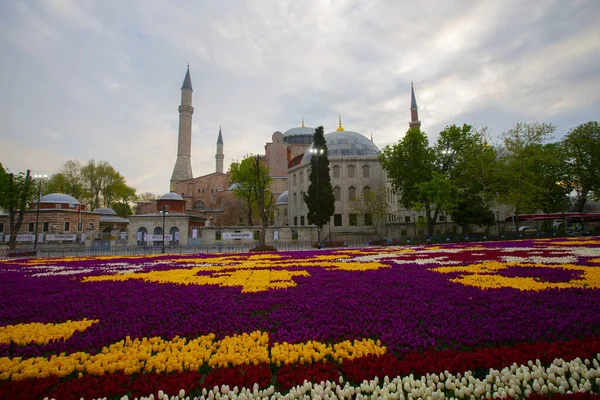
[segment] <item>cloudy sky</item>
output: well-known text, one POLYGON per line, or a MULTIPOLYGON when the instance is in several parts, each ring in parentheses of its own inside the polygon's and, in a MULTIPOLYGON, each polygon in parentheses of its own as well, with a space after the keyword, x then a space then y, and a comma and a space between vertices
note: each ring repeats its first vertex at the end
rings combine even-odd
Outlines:
POLYGON ((393 0, 47 0, 0 1, 0 162, 14 172, 55 173, 65 160, 105 160, 115 167, 138 192, 166 193, 176 156, 180 88, 189 62, 192 77, 194 113, 192 143, 192 167, 195 177, 214 172, 214 157, 219 126, 223 129, 226 165, 251 153, 262 153, 273 132, 299 126, 303 117, 309 126, 324 125, 326 133, 336 128, 339 113, 346 129, 372 136, 379 147, 399 141, 409 127, 410 81, 414 81, 422 126, 432 141, 448 123, 488 126, 492 142, 517 121, 536 121, 556 123, 558 139, 576 125, 600 117, 600 0, 449 0, 427 1, 393 0))

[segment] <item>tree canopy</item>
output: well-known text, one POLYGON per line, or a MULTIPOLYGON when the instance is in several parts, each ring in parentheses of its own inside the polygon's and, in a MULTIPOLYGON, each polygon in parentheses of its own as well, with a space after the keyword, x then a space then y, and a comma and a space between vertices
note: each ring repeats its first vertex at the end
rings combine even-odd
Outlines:
POLYGON ((14 174, 4 168, 0 162, 0 208, 5 210, 8 214, 9 218, 9 228, 10 234, 8 242, 9 249, 13 249, 16 244, 16 240, 22 224, 24 213, 26 210, 29 202, 35 199, 36 191, 29 170, 24 173, 20 173, 14 174))

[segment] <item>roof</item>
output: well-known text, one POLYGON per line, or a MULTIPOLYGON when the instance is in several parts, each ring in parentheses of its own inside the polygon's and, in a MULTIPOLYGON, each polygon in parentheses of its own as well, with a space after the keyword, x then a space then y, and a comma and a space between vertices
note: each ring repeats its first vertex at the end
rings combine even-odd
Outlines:
POLYGON ((276 201, 276 205, 287 205, 288 203, 289 196, 288 191, 283 191, 278 197, 276 201))
POLYGON ((283 133, 284 137, 285 138, 293 136, 311 136, 311 139, 312 138, 315 132, 315 128, 300 126, 302 127, 298 127, 292 128, 283 133))
POLYGON ((189 64, 187 70, 181 90, 182 89, 189 89, 193 91, 192 87, 191 76, 190 78, 189 64))
POLYGON ((128 224, 130 220, 114 215, 101 215, 99 219, 100 223, 121 223, 128 224))
POLYGON ((221 129, 221 127, 219 127, 219 133, 218 137, 217 144, 223 144, 222 134, 221 129))
POLYGON ((106 207, 107 208, 99 208, 94 211, 96 213, 103 215, 117 215, 116 211, 114 209, 106 207))
POLYGON ((163 195, 158 199, 161 200, 183 200, 182 196, 177 193, 173 192, 170 192, 163 195))
POLYGON ((414 90, 413 84, 411 81, 411 109, 415 109, 417 108, 417 104, 415 95, 414 90))
POLYGON ((60 193, 51 193, 53 194, 48 194, 41 197, 39 202, 42 203, 68 204, 77 205, 81 203, 78 200, 71 196, 66 194, 60 193))
MULTIPOLYGON (((376 145, 363 135, 359 133, 351 131, 335 131, 325 135, 327 150, 327 154, 329 159, 341 157, 377 157, 379 154, 379 150, 376 145)), ((310 151, 313 147, 312 144, 307 150, 302 158, 301 164, 308 163, 310 160, 312 155, 310 151)))

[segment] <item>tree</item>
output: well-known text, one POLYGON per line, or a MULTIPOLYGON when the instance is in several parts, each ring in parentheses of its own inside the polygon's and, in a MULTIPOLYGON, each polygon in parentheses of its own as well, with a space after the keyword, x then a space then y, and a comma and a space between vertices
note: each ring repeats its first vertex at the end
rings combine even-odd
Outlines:
POLYGON ((81 173, 82 166, 80 162, 75 160, 69 160, 62 164, 58 171, 54 174, 50 176, 49 180, 43 185, 43 193, 45 194, 58 192, 70 195, 78 199, 83 199, 84 191, 83 183, 81 173))
POLYGON ((246 157, 240 162, 233 162, 230 166, 229 173, 232 185, 232 189, 235 197, 239 199, 243 202, 248 226, 253 226, 253 213, 257 208, 254 195, 253 186, 253 181, 252 166, 254 159, 251 157, 246 157))
POLYGON ((9 213, 9 224, 10 234, 8 244, 10 250, 14 250, 16 246, 17 236, 21 228, 23 217, 27 207, 28 202, 32 201, 35 197, 36 193, 29 170, 25 174, 21 173, 15 175, 4 169, 0 163, 0 207, 9 213))
POLYGON ((158 197, 157 195, 149 192, 145 192, 138 195, 137 195, 135 200, 138 202, 150 202, 157 199, 158 197))
POLYGON ((376 188, 368 191, 365 191, 350 204, 352 211, 357 214, 370 217, 375 234, 380 237, 379 228, 381 225, 385 225, 389 212, 389 204, 387 200, 386 188, 376 188))
POLYGON ((271 210, 273 203, 273 196, 270 190, 271 178, 269 174, 269 169, 265 164, 264 160, 260 156, 256 155, 253 159, 253 161, 251 165, 252 185, 254 200, 258 208, 259 214, 262 222, 259 241, 259 247, 265 246, 266 230, 269 224, 271 210))
POLYGON ((586 202, 591 192, 600 192, 600 124, 596 121, 589 121, 570 130, 564 140, 564 143, 569 163, 569 184, 575 191, 577 198, 577 211, 582 213, 586 202))
POLYGON ((317 226, 318 230, 318 242, 320 243, 321 239, 320 234, 323 225, 329 222, 335 211, 335 197, 331 183, 330 172, 327 148, 323 126, 319 126, 315 131, 314 135, 313 144, 311 148, 312 154, 310 161, 310 182, 307 193, 304 193, 303 198, 308 207, 308 211, 307 218, 309 223, 317 226))
POLYGON ((501 179, 500 201, 513 207, 515 213, 518 227, 518 214, 523 213, 529 213, 543 207, 545 189, 540 183, 544 181, 540 166, 552 162, 549 158, 550 152, 544 150, 543 143, 551 138, 556 128, 553 124, 533 122, 535 123, 516 123, 514 127, 503 134, 503 140, 504 146, 501 159, 503 173, 501 179))

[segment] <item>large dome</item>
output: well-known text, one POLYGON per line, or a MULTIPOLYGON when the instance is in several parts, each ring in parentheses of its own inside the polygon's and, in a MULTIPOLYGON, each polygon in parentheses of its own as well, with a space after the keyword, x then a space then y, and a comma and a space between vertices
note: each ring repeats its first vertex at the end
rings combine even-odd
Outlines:
MULTIPOLYGON (((359 133, 351 131, 335 131, 325 135, 325 137, 329 159, 343 157, 377 157, 379 154, 379 150, 376 145, 363 135, 359 133)), ((301 163, 308 163, 310 160, 312 155, 310 151, 313 147, 312 143, 303 156, 301 163)))
POLYGON ((44 203, 65 204, 70 204, 77 205, 81 203, 78 200, 71 196, 66 194, 58 193, 54 193, 45 195, 40 198, 40 203, 44 203))
POLYGON ((292 128, 283 133, 285 143, 286 142, 292 144, 308 144, 312 143, 314 135, 315 128, 300 126, 302 127, 298 127, 292 128))

